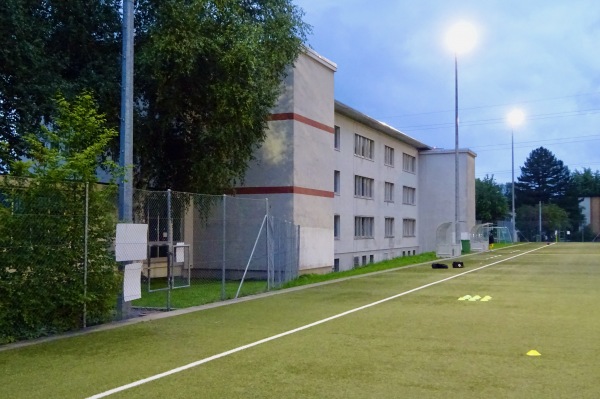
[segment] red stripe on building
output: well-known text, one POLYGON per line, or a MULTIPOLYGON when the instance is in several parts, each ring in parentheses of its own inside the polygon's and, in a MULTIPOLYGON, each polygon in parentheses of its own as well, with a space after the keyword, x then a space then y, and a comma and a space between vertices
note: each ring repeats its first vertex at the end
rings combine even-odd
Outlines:
POLYGON ((333 198, 335 194, 331 191, 321 190, 302 187, 294 186, 281 186, 279 187, 245 187, 237 188, 234 190, 236 194, 249 195, 285 194, 300 194, 320 197, 333 198))
POLYGON ((326 125, 319 122, 296 113, 280 113, 276 114, 271 114, 268 119, 272 121, 294 120, 308 125, 332 134, 335 132, 334 128, 326 125))

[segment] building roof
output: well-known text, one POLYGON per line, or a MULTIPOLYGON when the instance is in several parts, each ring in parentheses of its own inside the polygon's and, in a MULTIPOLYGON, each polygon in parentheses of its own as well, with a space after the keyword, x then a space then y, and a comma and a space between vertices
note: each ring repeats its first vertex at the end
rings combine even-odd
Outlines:
POLYGON ((336 100, 335 103, 335 112, 342 114, 364 124, 365 125, 405 143, 410 145, 420 150, 431 150, 434 148, 407 135, 387 124, 364 114, 351 107, 336 100))

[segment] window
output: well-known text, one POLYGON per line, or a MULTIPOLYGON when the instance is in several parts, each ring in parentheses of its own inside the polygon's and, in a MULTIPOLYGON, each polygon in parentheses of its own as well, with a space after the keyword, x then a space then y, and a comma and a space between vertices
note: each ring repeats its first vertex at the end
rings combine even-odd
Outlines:
POLYGON ((360 135, 355 134, 355 138, 354 155, 362 157, 368 159, 373 160, 374 154, 374 141, 360 135))
POLYGON ((370 255, 369 258, 369 263, 372 263, 370 264, 374 263, 374 255, 370 255))
POLYGON ((364 255, 362 257, 362 265, 366 265, 367 263, 367 257, 368 256, 364 255))
POLYGON ((355 175, 355 186, 354 195, 358 197, 367 198, 373 198, 373 186, 374 180, 366 177, 355 175))
POLYGON ((334 215, 334 237, 335 239, 339 239, 340 237, 340 215, 334 215))
POLYGON ((385 218, 385 237, 394 237, 394 218, 385 218))
POLYGON ((335 126, 334 129, 334 149, 339 150, 340 150, 340 128, 339 126, 335 126))
POLYGON ((394 167, 394 149, 390 147, 386 146, 385 147, 385 159, 384 161, 385 165, 394 167))
POLYGON ((414 219, 403 219, 403 236, 406 237, 414 237, 416 232, 416 220, 414 219))
POLYGON ((355 256, 353 260, 353 264, 355 268, 356 267, 360 266, 360 258, 357 256, 355 256))
POLYGON ((416 158, 410 155, 403 153, 403 170, 407 172, 414 173, 416 173, 416 158))
POLYGON ((334 171, 334 193, 338 195, 340 194, 340 171, 336 171, 338 170, 334 171))
POLYGON ((334 270, 332 271, 336 272, 339 272, 339 265, 340 263, 339 258, 335 258, 334 261, 334 270))
POLYGON ((414 205, 416 204, 416 189, 411 187, 403 186, 403 204, 414 205))
POLYGON ((387 202, 394 202, 394 184, 389 182, 385 182, 385 186, 384 201, 387 202))
POLYGON ((368 217, 356 216, 355 219, 355 235, 354 233, 355 238, 373 238, 373 233, 374 217, 368 217))

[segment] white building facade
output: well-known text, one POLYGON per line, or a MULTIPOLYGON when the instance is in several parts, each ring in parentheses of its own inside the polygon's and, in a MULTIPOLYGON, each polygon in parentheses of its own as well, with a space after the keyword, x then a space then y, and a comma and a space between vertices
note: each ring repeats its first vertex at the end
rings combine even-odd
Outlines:
MULTIPOLYGON (((435 149, 334 99, 334 74, 338 66, 307 48, 289 72, 283 84, 283 91, 270 119, 266 139, 247 172, 244 185, 236 189, 237 195, 269 198, 270 212, 300 225, 300 273, 319 273, 348 269, 373 262, 435 250, 435 234, 438 224, 454 220, 454 153, 435 149)), ((475 201, 474 152, 461 149, 459 166, 461 229, 467 233, 475 222, 475 201)))

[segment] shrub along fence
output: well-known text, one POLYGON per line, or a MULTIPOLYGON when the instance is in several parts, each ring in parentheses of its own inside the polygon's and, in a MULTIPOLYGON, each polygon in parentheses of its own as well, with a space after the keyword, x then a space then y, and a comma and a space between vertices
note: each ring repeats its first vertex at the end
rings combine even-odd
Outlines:
POLYGON ((110 248, 114 239, 116 216, 114 209, 115 187, 66 182, 58 183, 41 179, 30 180, 5 177, 0 185, 0 343, 4 343, 71 330, 111 320, 114 310, 114 301, 120 285, 120 275, 110 248))

